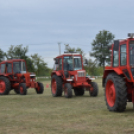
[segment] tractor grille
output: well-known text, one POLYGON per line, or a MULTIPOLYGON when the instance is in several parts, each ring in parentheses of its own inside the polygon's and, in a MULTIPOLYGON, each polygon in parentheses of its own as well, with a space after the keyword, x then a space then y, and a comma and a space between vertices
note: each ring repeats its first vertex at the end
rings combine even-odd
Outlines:
POLYGON ((78 71, 78 77, 85 77, 86 76, 85 71, 78 71))

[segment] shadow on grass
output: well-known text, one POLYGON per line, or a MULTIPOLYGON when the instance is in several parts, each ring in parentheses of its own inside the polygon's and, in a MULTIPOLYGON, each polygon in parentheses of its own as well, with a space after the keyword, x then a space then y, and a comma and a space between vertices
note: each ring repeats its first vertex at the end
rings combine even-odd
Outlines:
POLYGON ((125 111, 125 113, 134 113, 134 111, 133 107, 131 108, 128 109, 128 107, 125 111))

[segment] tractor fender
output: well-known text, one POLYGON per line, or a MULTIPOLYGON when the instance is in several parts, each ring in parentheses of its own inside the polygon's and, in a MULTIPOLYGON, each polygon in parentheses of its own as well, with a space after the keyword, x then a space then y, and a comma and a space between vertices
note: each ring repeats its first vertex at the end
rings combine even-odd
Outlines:
POLYGON ((122 75, 123 73, 121 69, 117 68, 112 68, 109 67, 105 68, 102 80, 102 86, 105 87, 105 82, 106 78, 109 74, 114 72, 115 73, 118 75, 122 75))
POLYGON ((119 68, 107 67, 106 67, 104 71, 103 78, 106 78, 109 73, 114 72, 119 75, 122 75, 123 73, 121 69, 119 68))
POLYGON ((56 72, 52 72, 51 77, 54 75, 61 76, 61 73, 58 71, 54 71, 56 72))

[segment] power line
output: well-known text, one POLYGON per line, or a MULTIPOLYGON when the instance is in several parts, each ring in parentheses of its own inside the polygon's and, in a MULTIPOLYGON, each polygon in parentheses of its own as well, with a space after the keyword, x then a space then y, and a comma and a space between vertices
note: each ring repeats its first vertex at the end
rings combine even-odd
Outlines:
MULTIPOLYGON (((25 45, 29 45, 27 46, 32 45, 44 45, 55 44, 56 45, 58 43, 39 43, 33 44, 35 43, 30 43, 28 44, 22 44, 14 45, 12 46, 25 45)), ((80 44, 68 43, 69 44, 77 46, 90 46, 88 45, 80 44)), ((11 46, 13 44, 9 45, 3 45, 6 46, 11 46)), ((61 45, 64 45, 66 43, 63 44, 62 42, 61 45)))

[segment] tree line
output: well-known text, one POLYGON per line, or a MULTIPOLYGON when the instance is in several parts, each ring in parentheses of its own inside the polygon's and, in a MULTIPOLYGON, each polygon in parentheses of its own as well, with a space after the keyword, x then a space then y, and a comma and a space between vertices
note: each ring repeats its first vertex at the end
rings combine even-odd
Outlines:
MULTIPOLYGON (((109 48, 111 45, 113 41, 115 36, 110 32, 105 30, 101 31, 99 31, 98 35, 97 33, 95 39, 93 40, 91 44, 92 48, 92 52, 89 52, 89 56, 94 58, 94 60, 91 58, 88 59, 88 65, 84 65, 84 67, 88 75, 97 76, 103 75, 103 71, 105 64, 109 64, 110 60, 110 58, 106 58, 106 57, 110 57, 110 53, 109 48)), ((47 68, 47 63, 45 62, 41 56, 36 53, 30 56, 27 56, 28 50, 29 52, 28 46, 25 47, 24 48, 22 44, 15 46, 11 45, 6 53, 4 52, 0 49, 0 62, 6 59, 11 59, 16 58, 25 59, 25 60, 27 64, 27 68, 29 72, 35 72, 37 76, 50 76, 50 74, 52 70, 48 66, 47 68)), ((76 51, 83 55, 83 59, 85 58, 85 54, 83 50, 80 48, 76 48, 66 47, 65 50, 73 52, 76 51)), ((69 46, 68 44, 67 46, 69 46)))
POLYGON ((24 47, 23 47, 22 43, 21 45, 14 46, 12 45, 10 46, 7 52, 3 52, 0 48, 0 62, 6 59, 24 59, 26 62, 28 71, 31 72, 35 72, 37 76, 50 76, 50 74, 51 72, 53 70, 47 67, 47 63, 45 62, 41 56, 36 53, 30 56, 27 56, 28 50, 29 52, 28 46, 24 47))

